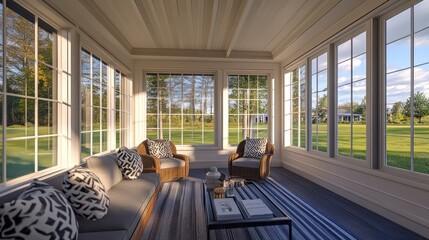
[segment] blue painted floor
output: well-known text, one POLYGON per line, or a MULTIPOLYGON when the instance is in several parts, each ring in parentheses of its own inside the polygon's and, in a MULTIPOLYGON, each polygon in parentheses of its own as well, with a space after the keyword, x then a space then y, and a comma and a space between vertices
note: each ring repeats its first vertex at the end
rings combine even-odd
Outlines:
MULTIPOLYGON (((377 240, 412 240, 427 239, 403 227, 340 196, 290 171, 283 168, 271 168, 271 177, 298 196, 328 218, 336 223, 346 229, 355 236, 360 239, 377 240)), ((205 173, 209 169, 190 169, 190 176, 196 178, 205 179, 205 173)), ((227 169, 219 169, 220 172, 227 175, 227 169)))

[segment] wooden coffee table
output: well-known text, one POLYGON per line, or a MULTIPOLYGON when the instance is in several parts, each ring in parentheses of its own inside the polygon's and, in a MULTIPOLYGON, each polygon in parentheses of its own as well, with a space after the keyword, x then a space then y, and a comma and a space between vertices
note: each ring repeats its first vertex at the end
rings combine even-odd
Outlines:
POLYGON ((241 199, 253 199, 260 198, 268 207, 272 211, 274 216, 269 218, 248 218, 243 213, 241 207, 240 209, 243 219, 239 220, 231 220, 217 221, 214 215, 213 203, 214 195, 213 190, 207 188, 204 183, 204 200, 207 217, 207 239, 210 239, 210 230, 219 229, 242 228, 275 225, 289 225, 289 239, 292 239, 292 221, 282 209, 278 207, 276 203, 272 202, 267 194, 258 185, 253 182, 246 182, 245 186, 241 187, 237 187, 234 189, 235 195, 234 199, 238 206, 237 201, 241 199))

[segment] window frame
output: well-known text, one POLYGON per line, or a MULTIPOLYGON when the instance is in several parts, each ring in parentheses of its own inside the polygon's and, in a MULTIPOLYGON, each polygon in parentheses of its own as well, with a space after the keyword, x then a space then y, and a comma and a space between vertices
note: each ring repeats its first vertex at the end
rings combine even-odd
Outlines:
MULTIPOLYGON (((308 121, 307 134, 307 148, 309 152, 318 154, 324 156, 331 156, 330 149, 332 145, 331 141, 330 130, 332 125, 331 122, 331 113, 332 109, 331 96, 333 79, 330 80, 332 69, 332 63, 330 62, 331 56, 331 48, 329 45, 325 45, 320 48, 314 53, 306 57, 307 61, 307 77, 308 81, 307 88, 309 92, 307 95, 307 117, 308 121), (321 151, 317 149, 313 149, 313 126, 312 119, 313 103, 312 98, 313 92, 312 87, 312 75, 316 74, 317 75, 321 72, 317 68, 317 72, 313 74, 312 63, 312 59, 317 59, 324 54, 326 54, 326 60, 327 64, 326 69, 321 70, 326 72, 326 83, 327 105, 327 120, 326 124, 327 126, 326 135, 327 141, 326 151, 321 151)), ((317 90, 317 94, 322 91, 317 90)))
MULTIPOLYGON (((335 98, 334 105, 334 115, 335 117, 333 123, 335 132, 334 139, 334 158, 336 159, 356 165, 366 167, 370 167, 370 163, 373 159, 372 152, 373 148, 371 144, 372 140, 371 132, 370 130, 375 127, 372 123, 371 111, 373 103, 372 99, 374 99, 371 95, 371 89, 374 85, 373 83, 372 66, 371 67, 372 61, 371 56, 375 56, 372 47, 372 40, 374 37, 370 30, 370 22, 367 22, 356 29, 352 31, 348 31, 333 43, 334 51, 334 60, 333 64, 334 72, 334 84, 335 90, 333 94, 335 98), (366 132, 366 159, 360 159, 348 156, 338 154, 338 83, 338 65, 337 52, 338 46, 346 42, 359 35, 364 32, 366 32, 366 52, 365 50, 366 58, 366 77, 365 81, 366 95, 366 132)), ((352 78, 350 84, 354 84, 353 79, 352 78)), ((350 59, 354 59, 352 55, 350 59)))
MULTIPOLYGON (((148 74, 165 75, 172 76, 170 75, 191 76, 213 76, 213 122, 214 126, 213 129, 213 133, 214 137, 213 144, 180 144, 172 140, 175 144, 178 149, 182 150, 195 149, 212 149, 218 147, 218 131, 217 131, 219 123, 216 123, 218 116, 217 112, 218 106, 218 95, 217 91, 218 83, 218 73, 211 70, 206 71, 202 70, 189 70, 189 71, 169 69, 163 69, 161 70, 157 69, 149 70, 143 70, 142 81, 142 89, 145 94, 144 99, 144 106, 147 110, 147 90, 148 88, 146 79, 148 74)), ((146 110, 143 110, 144 119, 145 119, 143 128, 144 130, 144 138, 150 138, 147 134, 147 122, 148 116, 153 114, 148 114, 146 110)), ((182 117, 190 115, 183 113, 183 107, 180 114, 173 114, 175 115, 179 115, 182 117)), ((159 129, 160 128, 156 127, 157 135, 157 139, 159 136, 159 129)), ((183 131, 181 137, 183 143, 183 131)), ((158 111, 155 115, 159 115, 158 111)), ((202 124, 202 128, 205 126, 202 124)), ((182 93, 183 95, 183 88, 182 93)))
MULTIPOLYGON (((6 143, 10 141, 34 139, 34 171, 11 179, 7 180, 7 161, 0 161, 2 165, 2 178, 0 181, 0 187, 8 186, 4 188, 5 191, 19 184, 36 178, 40 178, 59 171, 64 168, 72 165, 72 160, 69 155, 70 133, 69 129, 67 125, 71 117, 63 114, 69 112, 70 100, 70 94, 71 89, 70 82, 71 74, 69 48, 70 50, 70 31, 63 30, 47 21, 36 11, 13 1, 3 1, 2 4, 3 17, 1 21, 6 22, 5 18, 8 14, 4 14, 7 8, 35 25, 33 26, 34 34, 34 57, 30 57, 31 61, 34 61, 34 85, 35 89, 34 96, 25 95, 7 92, 6 87, 7 77, 7 60, 5 56, 2 62, 3 70, 0 74, 2 74, 3 82, 3 88, 1 91, 1 97, 5 99, 9 96, 35 100, 35 104, 34 108, 35 130, 34 136, 30 136, 7 138, 5 134, 2 134, 2 157, 7 158, 6 151, 6 143), (42 138, 56 138, 55 148, 51 154, 57 156, 52 166, 43 169, 39 169, 38 153, 41 151, 37 141, 42 138), (39 102, 41 101, 50 104, 53 108, 51 117, 53 124, 54 132, 46 134, 40 135, 39 126, 39 102), (55 32, 52 36, 52 62, 48 62, 40 60, 39 36, 41 28, 47 32, 55 32), (38 72, 41 66, 49 69, 52 73, 52 85, 54 90, 51 96, 39 96, 39 81, 38 72), (8 7, 12 4, 12 8, 8 7)), ((6 39, 7 31, 4 28, 2 34, 6 33, 3 37, 3 57, 12 50, 7 49, 6 39)), ((1 107, 7 110, 7 102, 3 101, 1 107)), ((0 130, 4 133, 8 130, 7 125, 0 130)), ((2 123, 7 119, 7 114, 3 114, 2 123)))
MULTIPOLYGON (((298 62, 292 65, 286 69, 283 73, 282 97, 283 109, 283 124, 283 137, 282 141, 283 143, 283 147, 292 147, 298 149, 302 149, 307 150, 309 146, 308 139, 308 126, 309 120, 308 115, 308 88, 309 84, 308 75, 309 77, 307 59, 298 62), (300 74, 300 70, 303 66, 305 69, 305 82, 304 84, 305 88, 305 92, 303 97, 305 102, 305 119, 304 121, 306 126, 304 130, 305 146, 303 147, 293 145, 293 113, 293 82, 289 77, 287 82, 286 80, 286 75, 291 73, 297 70, 299 78, 297 83, 298 85, 299 93, 297 98, 298 100, 298 116, 302 116, 301 105, 301 101, 299 101, 302 97, 301 93, 300 74), (287 95, 286 90, 290 91, 287 95)), ((301 121, 298 121, 298 132, 301 132, 301 121)), ((300 140, 298 144, 300 146, 300 140)))
MULTIPOLYGON (((379 104, 380 111, 379 116, 380 129, 378 129, 379 155, 378 153, 379 159, 377 167, 384 172, 403 178, 420 182, 429 183, 429 174, 417 172, 413 170, 403 169, 387 165, 387 153, 386 128, 387 125, 386 112, 387 95, 385 90, 387 86, 387 81, 386 77, 387 73, 387 65, 386 56, 387 52, 386 43, 386 24, 387 20, 408 9, 413 8, 416 4, 420 3, 419 0, 405 3, 398 7, 386 13, 379 18, 379 34, 380 32, 379 41, 380 55, 379 59, 380 69, 379 97, 380 95, 379 104)), ((411 50, 410 48, 411 55, 410 57, 414 55, 414 45, 411 41, 411 50)), ((410 75, 413 75, 415 66, 411 66, 410 62, 410 75)), ((415 16, 412 13, 411 19, 415 16)), ((410 36, 415 34, 413 31, 410 36)))
MULTIPOLYGON (((272 87, 271 78, 272 74, 260 71, 232 71, 225 74, 225 80, 224 84, 225 88, 224 102, 225 106, 226 114, 227 117, 224 116, 225 129, 224 133, 224 137, 228 140, 226 144, 231 147, 236 147, 240 141, 246 138, 239 140, 237 144, 231 144, 229 141, 230 136, 229 135, 229 116, 230 118, 229 111, 229 92, 228 94, 229 86, 229 76, 237 76, 239 79, 239 76, 248 76, 248 80, 250 76, 267 76, 267 115, 268 119, 267 126, 267 139, 271 142, 271 130, 272 122, 274 121, 272 117, 270 119, 272 106, 271 103, 272 93, 271 91, 272 87)), ((249 129, 254 129, 252 128, 246 128, 249 129)), ((259 91, 259 88, 256 89, 259 91)), ((236 114, 239 115, 241 114, 236 114)), ((259 128, 254 128, 257 129, 259 128)))

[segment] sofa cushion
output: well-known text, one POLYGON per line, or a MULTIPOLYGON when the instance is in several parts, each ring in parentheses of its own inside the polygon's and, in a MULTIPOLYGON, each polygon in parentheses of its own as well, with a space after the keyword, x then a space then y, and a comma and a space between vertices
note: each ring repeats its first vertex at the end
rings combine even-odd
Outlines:
POLYGON ((161 158, 160 161, 160 169, 172 168, 181 167, 185 167, 185 161, 181 160, 182 159, 172 158, 161 158))
POLYGON ((149 151, 149 154, 154 156, 160 159, 161 158, 169 158, 173 157, 173 155, 170 146, 170 141, 168 140, 152 140, 148 139, 147 142, 148 147, 149 151))
POLYGON ((64 175, 64 179, 62 187, 63 192, 76 213, 85 218, 91 220, 97 220, 106 215, 109 209, 109 198, 103 185, 99 178, 89 169, 80 167, 77 167, 70 170, 64 175))
POLYGON ((243 157, 250 158, 255 158, 260 159, 265 153, 266 152, 267 138, 255 139, 254 139, 247 137, 246 140, 245 146, 244 153, 243 157))
POLYGON ((62 193, 62 192, 45 183, 36 181, 30 185, 30 187, 20 194, 16 200, 4 204, 0 209, 0 239, 78 239, 78 224, 72 208, 62 193))
POLYGON ((241 157, 243 158, 239 158, 231 162, 234 167, 240 167, 255 168, 259 168, 260 166, 260 160, 258 159, 253 158, 249 158, 241 157))
POLYGON ((117 162, 120 169, 124 177, 124 178, 132 180, 136 179, 142 173, 143 169, 143 164, 140 155, 136 152, 125 147, 122 147, 118 150, 117 155, 117 162))
POLYGON ((93 222, 78 216, 78 220, 80 225, 79 232, 84 233, 91 232, 108 231, 127 230, 131 236, 140 219, 141 215, 145 209, 160 182, 160 175, 155 173, 143 173, 135 180, 124 180, 112 187, 108 192, 110 200, 110 208, 108 213, 101 219, 96 222, 93 222))
POLYGON ((116 162, 116 153, 109 153, 109 154, 101 156, 90 157, 87 161, 87 165, 88 169, 92 170, 100 179, 104 186, 107 191, 113 186, 122 181, 122 173, 118 166, 116 162))

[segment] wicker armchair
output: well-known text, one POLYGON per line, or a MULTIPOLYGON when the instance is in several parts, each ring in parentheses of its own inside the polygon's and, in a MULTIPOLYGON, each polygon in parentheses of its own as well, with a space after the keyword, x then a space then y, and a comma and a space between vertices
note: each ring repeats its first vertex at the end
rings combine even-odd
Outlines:
POLYGON ((173 154, 173 158, 164 158, 160 159, 154 156, 149 154, 149 150, 147 140, 144 140, 137 148, 137 153, 141 156, 143 163, 144 168, 143 172, 152 172, 159 173, 161 177, 162 182, 179 178, 188 176, 189 172, 189 160, 188 156, 182 154, 178 154, 175 146, 170 140, 170 148, 173 154))
POLYGON ((264 154, 261 159, 249 158, 243 158, 246 140, 242 140, 237 147, 237 151, 229 156, 228 163, 228 172, 230 176, 237 176, 248 179, 262 180, 269 176, 270 172, 270 164, 274 151, 274 146, 272 143, 268 142, 266 146, 266 150, 264 154))

